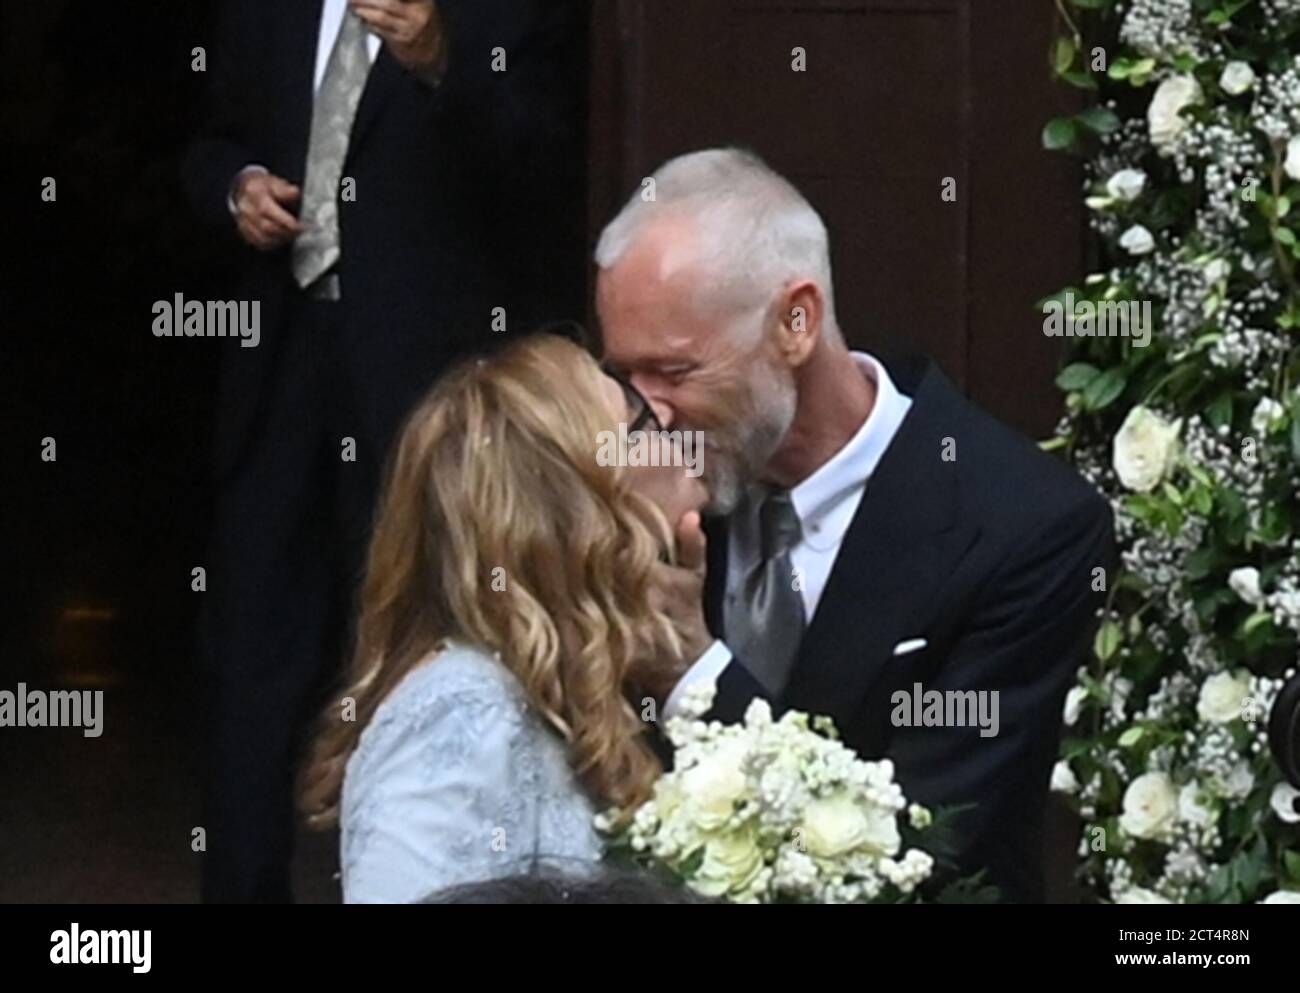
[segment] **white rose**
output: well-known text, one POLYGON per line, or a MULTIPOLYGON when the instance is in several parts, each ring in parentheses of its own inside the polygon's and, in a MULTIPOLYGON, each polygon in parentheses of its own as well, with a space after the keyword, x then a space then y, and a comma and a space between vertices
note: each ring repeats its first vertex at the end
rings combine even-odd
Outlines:
POLYGON ((1107 192, 1111 198, 1130 202, 1136 199, 1143 191, 1147 177, 1144 171, 1129 168, 1118 171, 1109 179, 1106 186, 1107 192))
POLYGON ((1187 122, 1181 115, 1182 109, 1200 100, 1202 93, 1199 85, 1193 77, 1186 75, 1168 77, 1158 86, 1148 110, 1148 122, 1150 139, 1160 152, 1167 152, 1169 147, 1187 126, 1187 122))
POLYGON ((1149 890, 1138 887, 1130 887, 1117 896, 1115 904, 1171 904, 1171 901, 1149 890))
POLYGON ((1178 800, 1179 815, 1181 820, 1198 828, 1205 828, 1211 826, 1215 820, 1215 814, 1212 808, 1206 804, 1201 796, 1198 786, 1194 783, 1188 783, 1180 790, 1178 800))
POLYGON ((1066 760, 1058 760, 1052 770, 1050 789, 1054 792, 1072 794, 1078 791, 1080 785, 1071 768, 1066 760))
POLYGON ((1277 401, 1270 398, 1261 398, 1252 414, 1251 423, 1252 428, 1258 435, 1265 435, 1271 432, 1285 415, 1285 408, 1277 401))
POLYGON ((1240 567, 1232 570, 1228 578, 1228 585, 1243 601, 1249 604, 1259 606, 1263 601, 1263 596, 1260 586, 1260 576, 1258 570, 1253 567, 1240 567))
POLYGON ((1081 706, 1088 694, 1086 688, 1079 686, 1074 686, 1068 692, 1066 696, 1063 715, 1064 723, 1068 726, 1073 726, 1079 718, 1081 706))
POLYGON ((733 813, 737 802, 744 798, 748 785, 743 766, 747 753, 746 748, 737 742, 728 742, 707 755, 698 763, 682 772, 681 788, 694 818, 702 830, 709 831, 718 829, 733 813))
POLYGON ((1201 688, 1197 706, 1197 713, 1200 719, 1220 725, 1241 717, 1243 700, 1250 695, 1249 673, 1243 669, 1234 674, 1226 673, 1218 673, 1207 678, 1201 688))
POLYGON ((1295 136, 1288 141, 1286 158, 1284 164, 1284 170, 1290 178, 1300 180, 1300 136, 1295 136))
POLYGON ((1178 434, 1181 428, 1181 421, 1170 423, 1146 408, 1139 405, 1130 411, 1114 439, 1113 452, 1113 465, 1122 483, 1129 489, 1140 492, 1149 492, 1159 484, 1172 466, 1176 455, 1178 434))
POLYGON ((1300 823, 1300 807, 1297 803, 1300 798, 1300 792, 1285 782, 1280 782, 1275 787, 1270 797, 1270 805, 1279 818, 1284 822, 1290 824, 1300 823))
POLYGON ((763 855, 755 840, 752 830, 730 832, 710 838, 706 843, 702 862, 690 882, 691 887, 703 895, 715 898, 743 891, 752 883, 764 864, 763 855))
POLYGON ((892 811, 865 807, 859 800, 842 791, 831 796, 815 800, 806 808, 800 829, 808 853, 814 857, 834 858, 856 849, 865 849, 876 855, 894 855, 901 843, 895 816, 892 811))
POLYGON ((1178 809, 1178 795, 1168 775, 1158 772, 1143 774, 1130 783, 1123 798, 1123 811, 1119 819, 1121 830, 1135 838, 1154 839, 1166 836, 1175 823, 1178 809))
POLYGON ((1119 242, 1120 246, 1133 255, 1141 255, 1148 254, 1155 249, 1155 241, 1150 231, 1142 225, 1134 225, 1123 233, 1119 242))
POLYGON ((1292 891, 1277 891, 1260 901, 1261 904, 1300 904, 1300 892, 1292 891))
POLYGON ((1220 87, 1229 95, 1238 96, 1250 89, 1256 80, 1256 76, 1252 68, 1248 63, 1241 61, 1233 61, 1226 65, 1219 80, 1220 87))

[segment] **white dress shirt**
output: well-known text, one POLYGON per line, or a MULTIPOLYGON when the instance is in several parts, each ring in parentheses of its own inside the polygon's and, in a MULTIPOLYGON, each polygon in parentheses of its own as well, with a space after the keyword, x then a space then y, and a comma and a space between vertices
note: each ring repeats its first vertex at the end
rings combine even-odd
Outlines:
MULTIPOLYGON (((865 352, 851 353, 864 375, 876 384, 876 401, 864 423, 840 451, 789 492, 802 528, 801 540, 791 548, 791 565, 801 577, 806 619, 811 624, 844 537, 858 508, 868 482, 911 407, 911 399, 899 392, 882 363, 865 352)), ((730 650, 721 640, 715 641, 678 682, 664 705, 665 720, 679 712, 686 687, 700 680, 715 681, 733 658, 730 650)), ((760 562, 760 548, 741 540, 745 531, 734 524, 729 528, 726 597, 738 596, 745 577, 760 562)))
MULTIPOLYGON (((340 32, 344 15, 347 11, 347 0, 324 0, 319 34, 314 76, 314 90, 318 91, 327 67, 329 56, 340 32)), ((373 33, 369 33, 366 38, 370 59, 373 63, 382 44, 382 39, 373 33)))

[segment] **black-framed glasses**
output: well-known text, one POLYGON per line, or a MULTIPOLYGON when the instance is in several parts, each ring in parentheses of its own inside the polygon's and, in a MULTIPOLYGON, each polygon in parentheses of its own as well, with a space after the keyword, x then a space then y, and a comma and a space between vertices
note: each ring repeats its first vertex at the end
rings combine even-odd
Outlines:
POLYGON ((632 418, 628 426, 628 434, 648 427, 654 431, 662 431, 662 425, 652 406, 642 393, 634 386, 628 378, 612 368, 608 363, 602 363, 600 367, 602 371, 619 385, 623 392, 632 418))

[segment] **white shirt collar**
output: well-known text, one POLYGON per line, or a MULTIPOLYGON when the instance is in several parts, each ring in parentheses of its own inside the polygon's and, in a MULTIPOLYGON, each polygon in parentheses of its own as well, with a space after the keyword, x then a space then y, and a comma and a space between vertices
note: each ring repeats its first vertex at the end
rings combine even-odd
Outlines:
POLYGON ((847 530, 859 503, 857 499, 891 442, 911 406, 911 399, 900 393, 883 365, 870 354, 854 351, 852 356, 865 375, 875 383, 877 393, 871 412, 853 437, 831 458, 791 491, 791 500, 801 522, 803 540, 814 548, 828 549, 838 546, 847 530))

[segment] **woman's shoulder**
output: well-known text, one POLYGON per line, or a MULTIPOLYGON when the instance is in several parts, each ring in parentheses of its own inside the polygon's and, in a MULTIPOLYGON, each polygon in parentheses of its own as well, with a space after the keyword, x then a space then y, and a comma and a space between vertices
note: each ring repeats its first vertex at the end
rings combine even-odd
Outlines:
POLYGON ((522 686, 500 659, 477 646, 457 641, 449 641, 424 659, 399 683, 380 706, 381 710, 391 704, 400 706, 405 702, 426 702, 450 696, 488 700, 522 701, 524 697, 522 686))
POLYGON ((475 719, 515 725, 527 710, 526 696, 521 684, 500 660, 479 647, 459 642, 450 642, 432 653, 413 668, 377 707, 362 736, 362 740, 382 738, 397 732, 420 730, 446 717, 452 717, 459 723, 475 719))

